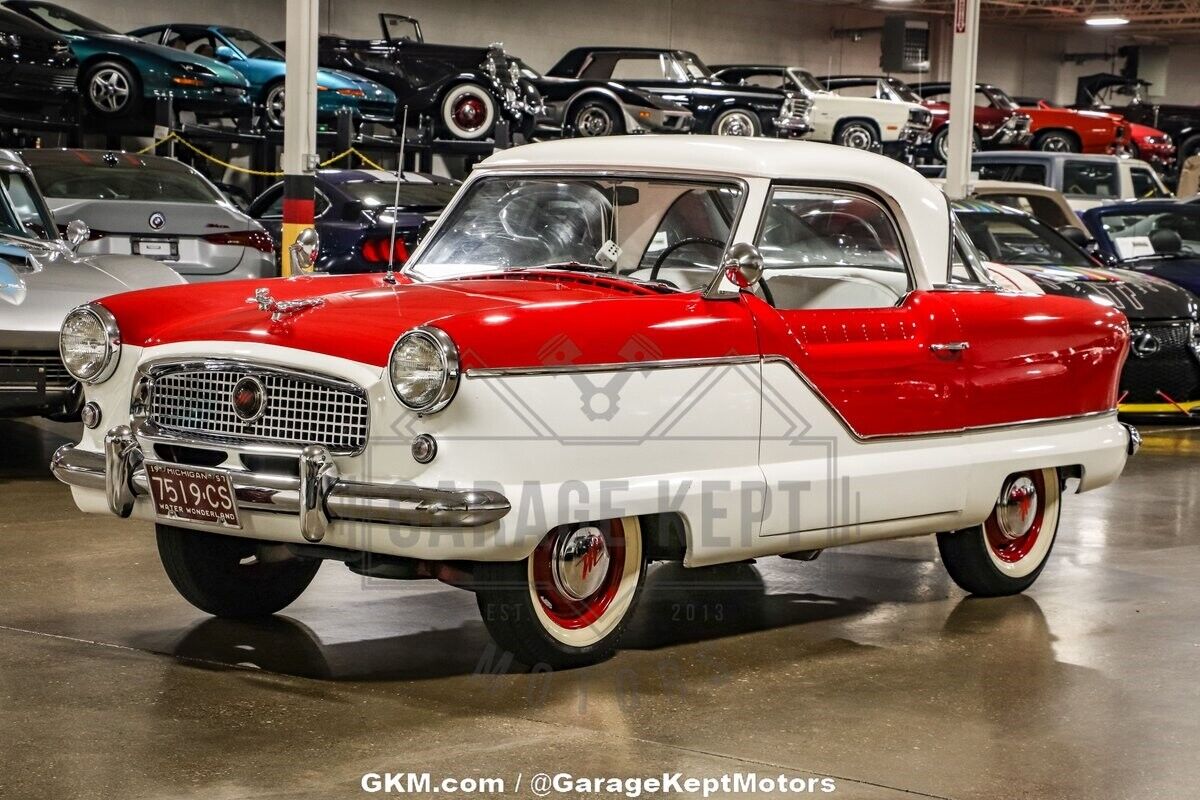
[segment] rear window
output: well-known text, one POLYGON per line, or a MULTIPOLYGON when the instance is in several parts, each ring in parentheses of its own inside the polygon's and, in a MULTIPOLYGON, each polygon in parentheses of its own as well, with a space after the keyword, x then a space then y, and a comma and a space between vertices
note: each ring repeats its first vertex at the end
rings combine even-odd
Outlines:
POLYGON ((210 203, 225 201, 217 190, 195 174, 181 170, 171 171, 121 164, 115 166, 86 164, 81 162, 68 165, 50 164, 32 167, 38 184, 45 196, 55 198, 210 203))
MULTIPOLYGON (((456 184, 418 184, 402 183, 399 188, 399 201, 398 208, 408 210, 433 211, 443 209, 458 190, 456 184)), ((347 194, 362 203, 366 209, 393 207, 396 200, 396 182, 363 181, 359 182, 341 184, 340 188, 347 194)))
POLYGON ((1036 163, 993 163, 993 164, 976 164, 979 178, 985 180, 998 180, 1012 182, 1025 182, 1048 186, 1046 167, 1042 164, 1036 163))
POLYGON ((1120 184, 1117 164, 1080 161, 1068 161, 1063 164, 1063 183, 1061 192, 1070 195, 1105 198, 1120 198, 1120 184))

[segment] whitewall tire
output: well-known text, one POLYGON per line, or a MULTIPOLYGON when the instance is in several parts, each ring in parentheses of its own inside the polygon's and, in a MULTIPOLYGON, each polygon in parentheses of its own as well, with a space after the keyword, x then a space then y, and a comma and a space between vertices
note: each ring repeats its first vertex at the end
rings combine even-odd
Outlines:
POLYGON ((597 662, 611 656, 637 603, 646 568, 640 525, 635 516, 618 519, 561 526, 551 531, 524 562, 478 563, 473 578, 482 619, 497 643, 525 666, 575 667, 597 662))
POLYGON ((970 593, 983 596, 996 596, 1016 594, 1028 588, 1040 574, 1053 547, 1061 512, 1061 488, 1057 469, 1040 469, 1010 475, 1003 483, 997 503, 988 519, 980 526, 966 530, 937 534, 938 547, 944 564, 954 582, 970 593))
POLYGON ((482 139, 490 135, 495 125, 497 115, 495 100, 489 92, 479 85, 472 83, 462 83, 453 87, 444 95, 441 107, 441 124, 443 129, 450 137, 465 140, 475 140, 482 139))
POLYGON ((745 109, 735 108, 722 112, 713 122, 710 132, 716 135, 752 137, 761 135, 761 125, 756 114, 745 109))

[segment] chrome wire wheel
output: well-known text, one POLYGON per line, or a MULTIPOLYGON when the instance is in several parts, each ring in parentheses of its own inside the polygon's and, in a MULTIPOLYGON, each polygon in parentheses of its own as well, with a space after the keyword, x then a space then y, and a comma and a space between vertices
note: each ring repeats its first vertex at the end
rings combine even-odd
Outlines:
POLYGON ((282 82, 273 86, 268 92, 264 102, 264 112, 270 125, 276 128, 284 127, 285 107, 285 86, 282 82))
POLYGON ((114 66, 105 66, 92 73, 88 82, 88 96, 94 108, 106 114, 118 114, 130 104, 132 89, 129 79, 125 72, 114 66))
POLYGON ((742 110, 729 110, 719 116, 714 125, 713 131, 716 135, 729 136, 756 136, 758 132, 757 118, 749 112, 742 110))

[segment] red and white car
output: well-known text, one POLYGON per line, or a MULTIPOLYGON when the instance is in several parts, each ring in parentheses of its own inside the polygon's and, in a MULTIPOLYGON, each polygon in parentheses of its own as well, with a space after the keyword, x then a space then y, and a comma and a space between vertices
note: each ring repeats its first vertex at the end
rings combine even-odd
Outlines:
POLYGON ((946 568, 962 588, 982 596, 1020 593, 1039 576, 1055 538, 1065 487, 1088 491, 1115 480, 1138 438, 1116 418, 1117 384, 1129 339, 1127 320, 1116 310, 1076 299, 999 291, 975 258, 956 246, 946 197, 918 173, 882 156, 825 145, 760 139, 644 136, 550 142, 499 152, 477 167, 399 275, 314 276, 161 289, 114 296, 76 310, 64 323, 61 351, 90 403, 83 440, 56 453, 52 467, 83 510, 155 522, 162 563, 182 596, 209 613, 240 618, 280 611, 304 591, 322 560, 336 560, 367 576, 438 579, 473 590, 490 633, 524 663, 570 667, 610 655, 634 609, 649 561, 674 559, 691 568, 776 554, 806 560, 830 546, 935 533, 946 568))

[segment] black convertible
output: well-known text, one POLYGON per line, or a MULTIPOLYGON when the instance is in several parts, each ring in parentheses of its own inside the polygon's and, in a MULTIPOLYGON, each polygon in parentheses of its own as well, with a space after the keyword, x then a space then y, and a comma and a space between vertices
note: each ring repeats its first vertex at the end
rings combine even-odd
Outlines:
POLYGON ((712 72, 695 54, 682 50, 622 47, 584 47, 570 50, 545 75, 550 78, 603 82, 615 81, 625 86, 645 91, 663 100, 685 106, 695 117, 693 128, 695 132, 729 135, 755 136, 760 135, 783 136, 800 135, 810 130, 808 101, 790 98, 783 91, 760 87, 731 85, 714 78, 712 72))
POLYGON ((499 119, 507 119, 513 131, 530 135, 542 109, 540 96, 534 84, 522 76, 516 60, 508 56, 499 45, 472 47, 425 43, 419 21, 409 16, 386 13, 379 15, 383 39, 370 40, 327 35, 319 37, 319 66, 345 70, 368 78, 389 88, 397 95, 399 116, 407 106, 410 124, 415 124, 421 115, 432 118, 437 136, 460 140, 475 141, 490 138, 499 119))

